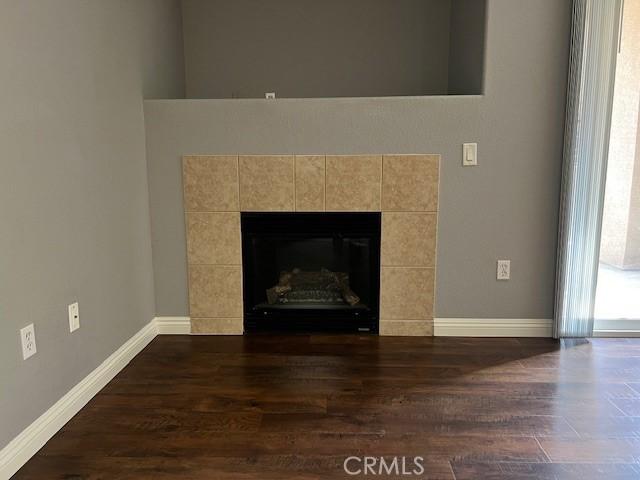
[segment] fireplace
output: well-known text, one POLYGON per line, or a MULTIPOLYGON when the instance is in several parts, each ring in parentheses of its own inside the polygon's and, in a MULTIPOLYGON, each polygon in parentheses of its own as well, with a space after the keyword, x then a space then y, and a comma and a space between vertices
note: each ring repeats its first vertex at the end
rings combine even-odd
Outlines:
POLYGON ((381 213, 241 213, 244 332, 276 331, 333 332, 363 332, 378 333, 379 318, 381 213))
POLYGON ((183 157, 183 176, 189 313, 192 333, 237 335, 262 330, 377 332, 382 335, 432 335, 438 204, 439 155, 313 155, 191 155, 183 157))

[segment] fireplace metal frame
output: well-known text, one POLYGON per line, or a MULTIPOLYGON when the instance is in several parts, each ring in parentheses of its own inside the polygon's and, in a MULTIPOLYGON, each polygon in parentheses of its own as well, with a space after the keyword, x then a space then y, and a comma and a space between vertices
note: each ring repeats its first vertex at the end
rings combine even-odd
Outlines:
POLYGON ((355 213, 329 212, 308 213, 286 212, 241 212, 243 280, 243 313, 245 333, 280 332, 370 333, 375 334, 379 333, 380 278, 381 212, 359 212, 355 213), (310 237, 315 235, 324 236, 339 234, 347 236, 355 236, 366 237, 369 241, 371 301, 368 310, 350 307, 316 308, 312 306, 291 307, 286 309, 275 307, 257 307, 252 297, 255 279, 248 273, 253 271, 255 264, 251 246, 252 238, 256 235, 278 235, 284 233, 288 236, 310 237))

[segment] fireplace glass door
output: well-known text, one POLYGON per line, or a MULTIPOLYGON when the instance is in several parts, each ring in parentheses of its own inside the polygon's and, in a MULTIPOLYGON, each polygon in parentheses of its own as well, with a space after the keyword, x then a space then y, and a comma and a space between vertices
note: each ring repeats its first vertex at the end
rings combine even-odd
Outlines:
POLYGON ((341 331, 378 333, 380 267, 380 213, 242 213, 243 294, 245 331, 341 331))

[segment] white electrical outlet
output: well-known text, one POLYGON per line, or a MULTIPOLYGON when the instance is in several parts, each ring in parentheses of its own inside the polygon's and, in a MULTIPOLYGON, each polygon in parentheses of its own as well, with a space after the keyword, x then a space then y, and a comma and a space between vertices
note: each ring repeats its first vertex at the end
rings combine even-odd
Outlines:
POLYGON ((78 301, 74 303, 69 305, 68 309, 69 327, 71 333, 76 330, 80 327, 79 316, 79 306, 78 301))
POLYGON ((463 143, 463 159, 462 166, 478 166, 477 149, 477 143, 463 143))
POLYGON ((31 324, 20 330, 21 343, 22 345, 23 359, 25 360, 37 353, 36 352, 36 342, 34 326, 35 325, 31 324))
POLYGON ((274 92, 268 92, 266 93, 265 94, 265 98, 271 100, 276 99, 276 93, 274 92))
POLYGON ((497 280, 509 280, 510 278, 510 260, 498 260, 497 265, 497 280))

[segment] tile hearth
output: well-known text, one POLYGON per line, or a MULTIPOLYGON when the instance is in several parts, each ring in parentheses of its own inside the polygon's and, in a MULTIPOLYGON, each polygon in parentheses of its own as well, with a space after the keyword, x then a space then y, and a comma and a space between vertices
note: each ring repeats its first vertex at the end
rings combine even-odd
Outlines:
POLYGON ((439 172, 440 155, 289 155, 263 156, 200 155, 183 157, 183 182, 189 280, 189 296, 192 333, 209 334, 243 334, 240 212, 382 212, 380 311, 380 335, 433 335, 433 313, 435 277, 439 172))

